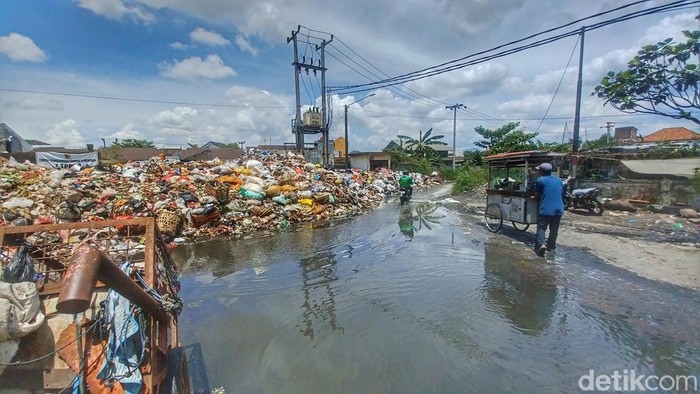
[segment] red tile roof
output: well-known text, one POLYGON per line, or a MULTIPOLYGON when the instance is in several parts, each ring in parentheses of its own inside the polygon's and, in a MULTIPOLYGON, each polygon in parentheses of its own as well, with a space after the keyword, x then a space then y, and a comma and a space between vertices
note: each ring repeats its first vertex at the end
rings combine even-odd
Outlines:
POLYGON ((674 127, 672 128, 664 128, 653 133, 647 136, 643 137, 643 142, 653 142, 672 141, 676 141, 695 140, 700 139, 700 134, 694 132, 686 128, 682 127, 674 127))

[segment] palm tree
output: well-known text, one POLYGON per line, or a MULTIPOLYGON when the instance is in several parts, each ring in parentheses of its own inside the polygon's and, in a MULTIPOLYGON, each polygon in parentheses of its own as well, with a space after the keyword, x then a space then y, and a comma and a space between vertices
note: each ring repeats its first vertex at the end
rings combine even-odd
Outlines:
POLYGON ((432 132, 432 127, 424 133, 419 130, 419 139, 415 139, 411 137, 403 135, 397 135, 398 138, 406 140, 406 149, 410 151, 414 157, 431 159, 437 156, 437 152, 432 147, 432 145, 447 145, 447 143, 438 140, 444 138, 444 135, 439 135, 431 136, 432 132))

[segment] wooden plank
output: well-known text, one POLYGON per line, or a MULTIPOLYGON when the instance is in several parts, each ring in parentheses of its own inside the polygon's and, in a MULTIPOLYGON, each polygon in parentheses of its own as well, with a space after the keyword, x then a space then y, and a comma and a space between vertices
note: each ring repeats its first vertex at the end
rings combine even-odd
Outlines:
POLYGON ((0 234, 17 234, 38 232, 45 231, 68 230, 73 230, 91 228, 113 227, 120 226, 128 226, 147 225, 150 223, 154 223, 155 219, 151 217, 145 218, 136 218, 120 220, 113 220, 67 223, 21 226, 12 226, 0 227, 0 234))

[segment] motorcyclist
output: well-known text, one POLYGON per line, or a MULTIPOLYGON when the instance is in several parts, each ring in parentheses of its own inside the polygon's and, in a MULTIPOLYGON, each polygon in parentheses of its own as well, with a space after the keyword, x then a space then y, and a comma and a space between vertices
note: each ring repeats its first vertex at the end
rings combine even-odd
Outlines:
POLYGON ((405 189, 408 197, 412 196, 413 186, 413 178, 410 176, 408 171, 403 171, 401 176, 399 179, 399 184, 400 188, 405 189))
POLYGON ((405 236, 406 240, 410 242, 414 237, 416 229, 413 225, 414 219, 412 209, 408 206, 404 206, 400 212, 398 223, 401 233, 405 236))

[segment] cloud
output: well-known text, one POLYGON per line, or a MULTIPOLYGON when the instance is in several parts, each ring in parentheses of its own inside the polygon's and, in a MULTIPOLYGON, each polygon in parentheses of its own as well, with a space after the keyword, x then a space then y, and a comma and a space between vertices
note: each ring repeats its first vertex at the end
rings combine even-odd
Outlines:
POLYGON ((190 38, 193 42, 197 42, 202 43, 206 45, 213 46, 226 46, 230 45, 230 41, 224 38, 221 34, 203 29, 204 28, 198 28, 190 33, 190 38))
POLYGON ((30 38, 17 33, 11 33, 6 36, 0 36, 0 54, 4 54, 14 61, 23 62, 42 62, 46 60, 47 56, 44 51, 37 46, 30 38))
POLYGON ((153 14, 149 12, 142 7, 133 5, 128 7, 122 0, 77 0, 78 6, 91 11, 96 14, 114 20, 120 20, 125 16, 130 16, 135 20, 139 20, 145 22, 153 22, 155 18, 153 14))
POLYGON ((222 59, 217 54, 212 54, 203 59, 199 57, 191 57, 179 62, 176 61, 172 64, 165 62, 158 65, 162 76, 175 79, 195 79, 199 78, 210 79, 219 79, 237 75, 234 69, 225 65, 222 59))
POLYGON ((106 139, 144 139, 144 135, 142 132, 135 129, 135 125, 133 123, 129 123, 124 126, 118 131, 112 134, 107 136, 106 139))
POLYGON ((67 119, 65 120, 54 124, 46 133, 45 141, 51 145, 62 146, 68 148, 84 148, 86 144, 86 140, 85 139, 77 128, 78 126, 78 122, 72 119, 67 119))
POLYGON ((16 101, 10 101, 5 104, 5 108, 14 108, 28 110, 45 110, 54 111, 61 110, 65 107, 62 101, 53 98, 45 97, 33 97, 31 98, 26 98, 16 101))
POLYGON ((190 48, 190 46, 179 42, 174 42, 169 44, 169 47, 178 50, 185 50, 189 48, 190 48))
POLYGON ((254 48, 251 44, 246 38, 239 34, 239 35, 236 36, 235 42, 241 51, 250 53, 252 56, 256 56, 258 52, 258 50, 254 48))

